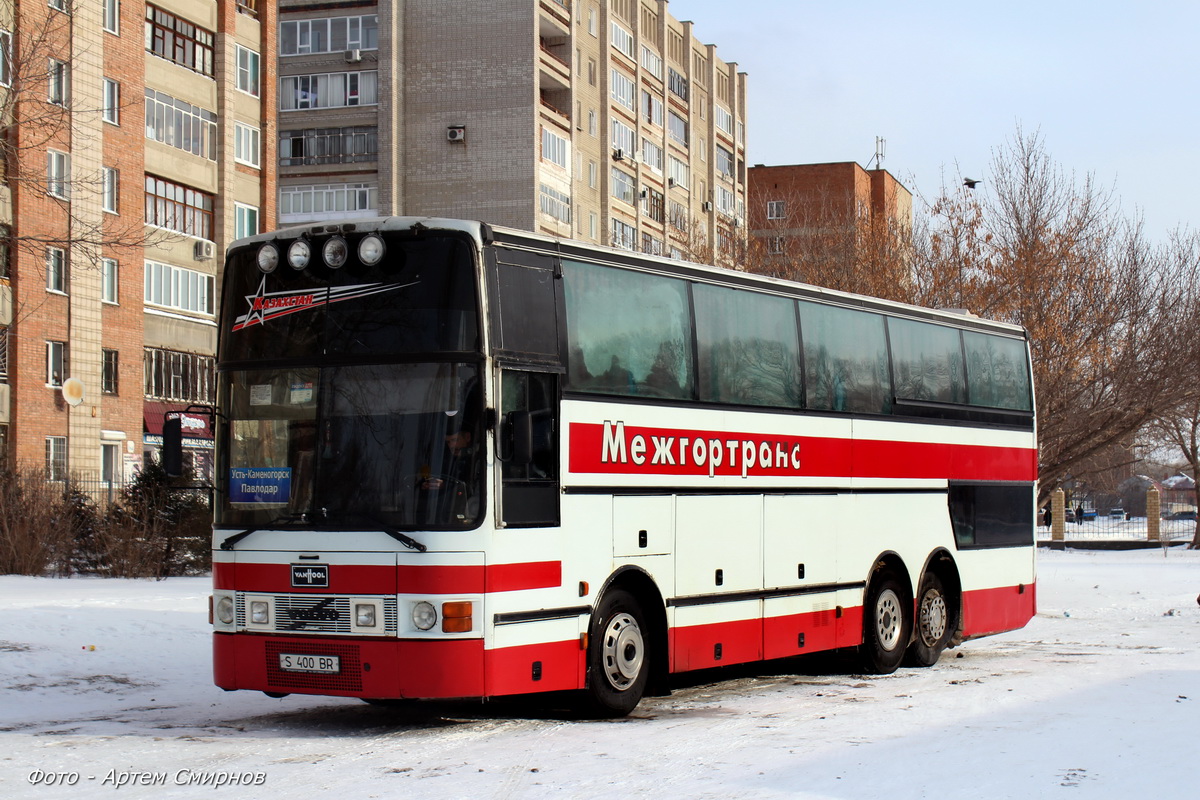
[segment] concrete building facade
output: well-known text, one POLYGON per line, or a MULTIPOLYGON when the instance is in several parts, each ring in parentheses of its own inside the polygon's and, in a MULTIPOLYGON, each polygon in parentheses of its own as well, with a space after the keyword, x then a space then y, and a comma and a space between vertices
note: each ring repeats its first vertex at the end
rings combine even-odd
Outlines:
MULTIPOLYGON (((5 155, 5 180, 0 192, 4 252, 0 278, 0 465, 44 469, 56 481, 70 475, 116 487, 129 478, 158 444, 163 411, 212 400, 216 301, 222 252, 234 238, 275 225, 275 6, 260 0, 14 1, 0 7, 0 42, 8 67, 0 77, 0 92, 14 138, 5 155)), ((212 439, 190 419, 189 451, 198 467, 205 468, 212 439)))
POLYGON ((693 34, 693 24, 671 18, 666 0, 496 0, 456 14, 432 0, 327 3, 316 0, 285 0, 280 3, 279 100, 279 221, 285 224, 367 215, 411 214, 462 217, 662 255, 722 254, 744 238, 746 77, 693 34))

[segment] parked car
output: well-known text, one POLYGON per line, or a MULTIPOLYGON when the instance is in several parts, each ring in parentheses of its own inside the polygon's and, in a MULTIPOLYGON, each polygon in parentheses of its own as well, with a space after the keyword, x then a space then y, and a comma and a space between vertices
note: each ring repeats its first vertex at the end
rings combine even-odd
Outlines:
POLYGON ((1196 520, 1197 516, 1197 512, 1194 510, 1184 510, 1165 514, 1163 518, 1169 520, 1196 520))

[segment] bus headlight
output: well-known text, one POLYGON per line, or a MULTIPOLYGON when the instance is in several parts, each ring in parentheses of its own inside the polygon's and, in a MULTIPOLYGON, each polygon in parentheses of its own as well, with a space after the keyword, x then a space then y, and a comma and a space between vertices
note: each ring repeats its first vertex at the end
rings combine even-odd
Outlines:
POLYGON ((425 631, 431 630, 437 622, 438 615, 434 606, 430 603, 426 601, 421 601, 414 604, 412 608, 412 620, 414 625, 418 630, 425 631))
POLYGON ((272 244, 268 243, 261 246, 257 254, 257 264, 260 270, 264 273, 271 273, 276 269, 279 263, 279 250, 272 244))
POLYGON ((368 604, 361 603, 355 605, 355 623, 357 627, 364 628, 375 627, 377 623, 376 618, 376 606, 373 604, 368 604))
POLYGON ((270 604, 265 601, 252 601, 250 604, 250 621, 254 624, 259 624, 264 625, 270 623, 270 604))
POLYGON ((339 236, 333 236, 323 245, 323 256, 325 264, 331 268, 336 269, 341 268, 346 262, 349 252, 347 243, 345 239, 339 236))
POLYGON ((367 266, 373 266, 381 260, 384 254, 385 250, 384 244, 381 238, 375 235, 369 235, 361 240, 358 246, 358 256, 361 263, 367 266))
POLYGON ((216 612, 218 620, 222 623, 228 625, 234 623, 234 602, 232 597, 225 595, 218 600, 216 606, 216 612))
POLYGON ((287 256, 289 265, 294 269, 299 270, 303 269, 308 266, 311 256, 311 248, 307 241, 298 239, 289 246, 287 256))

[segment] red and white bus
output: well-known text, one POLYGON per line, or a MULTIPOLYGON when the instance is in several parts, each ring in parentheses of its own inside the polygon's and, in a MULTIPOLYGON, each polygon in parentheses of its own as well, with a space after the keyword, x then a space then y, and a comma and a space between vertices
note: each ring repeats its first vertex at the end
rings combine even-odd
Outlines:
POLYGON ((1023 626, 1035 612, 1035 420, 1026 333, 1019 327, 735 272, 450 219, 385 218, 284 230, 240 240, 229 250, 220 321, 214 588, 214 682, 224 688, 367 698, 478 698, 575 689, 595 714, 627 714, 645 693, 665 692, 672 673, 851 647, 873 673, 933 664, 947 645, 1023 626))

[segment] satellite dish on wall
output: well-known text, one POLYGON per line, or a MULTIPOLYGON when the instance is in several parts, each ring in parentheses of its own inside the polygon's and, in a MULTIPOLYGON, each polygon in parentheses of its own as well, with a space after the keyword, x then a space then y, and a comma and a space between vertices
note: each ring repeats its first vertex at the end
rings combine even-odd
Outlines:
POLYGON ((63 384, 61 389, 64 400, 71 406, 78 406, 82 401, 84 397, 84 384, 79 378, 68 378, 63 384))

